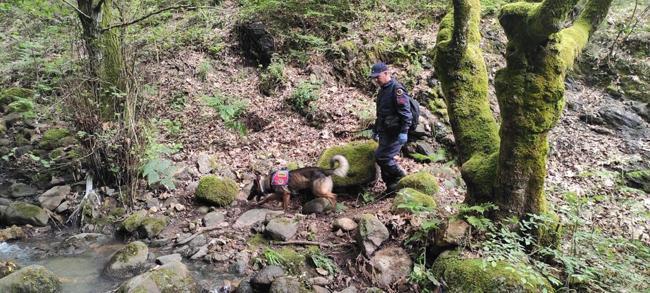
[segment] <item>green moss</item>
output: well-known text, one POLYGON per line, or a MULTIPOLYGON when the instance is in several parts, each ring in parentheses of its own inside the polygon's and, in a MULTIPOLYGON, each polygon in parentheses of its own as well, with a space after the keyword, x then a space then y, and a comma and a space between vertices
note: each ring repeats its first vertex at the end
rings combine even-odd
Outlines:
POLYGON ((50 149, 66 146, 69 141, 65 139, 70 136, 69 130, 62 128, 52 128, 45 131, 39 143, 39 148, 50 149))
POLYGON ((32 101, 27 99, 21 98, 17 98, 12 102, 8 104, 7 108, 9 113, 25 113, 33 111, 34 107, 34 105, 32 101))
POLYGON ((498 157, 498 153, 496 152, 489 155, 485 155, 479 154, 474 156, 462 165, 461 172, 463 178, 467 185, 468 191, 467 199, 470 204, 491 201, 492 194, 493 194, 495 181, 498 157))
POLYGON ((400 180, 397 187, 398 189, 407 188, 412 188, 424 194, 432 196, 436 194, 439 190, 439 188, 436 177, 430 173, 426 171, 420 171, 415 173, 407 175, 400 180))
POLYGON ((548 247, 557 249, 561 243, 562 238, 564 234, 564 229, 562 225, 561 220, 557 214, 552 211, 548 210, 541 215, 547 220, 536 230, 536 238, 541 247, 548 247))
POLYGON ((438 279, 446 283, 449 292, 541 292, 545 290, 547 292, 554 292, 553 288, 543 276, 528 267, 521 264, 512 264, 504 262, 496 262, 493 267, 489 262, 479 259, 465 259, 461 257, 458 251, 449 251, 440 255, 434 262, 432 267, 432 271, 438 279))
POLYGON ((127 217, 122 223, 122 227, 124 231, 131 232, 131 233, 136 231, 140 226, 142 222, 146 215, 145 211, 141 210, 141 211, 136 212, 127 217))
POLYGON ((438 206, 434 198, 431 196, 412 188, 404 188, 399 191, 393 201, 392 210, 396 212, 408 211, 416 209, 433 210, 438 206), (413 208, 410 209, 404 207, 400 207, 400 205, 406 205, 413 208))
POLYGON ((212 175, 208 175, 201 178, 195 194, 197 200, 211 205, 223 207, 232 203, 236 197, 239 191, 238 185, 234 180, 227 178, 222 178, 212 175))
POLYGON ((263 234, 259 233, 248 238, 247 243, 251 248, 256 248, 269 245, 269 240, 265 238, 263 234))
POLYGON ((646 192, 650 193, 650 169, 642 170, 630 172, 625 175, 625 179, 626 177, 629 186, 643 190, 646 192))
POLYGON ((162 216, 158 217, 147 217, 142 220, 141 225, 141 229, 145 234, 147 238, 152 238, 160 234, 168 224, 168 220, 167 217, 162 216))
POLYGON ((137 241, 135 241, 128 244, 116 253, 114 257, 113 258, 118 261, 124 263, 128 262, 131 258, 137 255, 141 252, 141 251, 149 249, 148 248, 143 242, 137 241))
POLYGON ((32 265, 19 270, 1 279, 0 280, 0 292, 31 292, 48 293, 61 292, 61 283, 58 277, 44 267, 37 265, 32 265))
POLYGON ((33 91, 28 89, 13 87, 15 88, 10 88, 0 91, 0 106, 3 105, 7 105, 13 102, 18 99, 28 99, 32 97, 33 95, 33 91))
POLYGON ((1 119, 0 120, 0 136, 4 135, 5 134, 7 129, 5 120, 1 119))
POLYGON ((54 149, 50 152, 49 152, 48 156, 51 160, 55 160, 60 158, 65 155, 65 153, 64 148, 60 148, 62 147, 54 149))
POLYGON ((304 271, 306 262, 306 258, 304 254, 296 252, 294 248, 289 247, 284 247, 276 251, 282 260, 282 265, 290 275, 291 274, 295 275, 299 275, 304 271))
POLYGON ((346 177, 333 176, 335 186, 342 187, 351 187, 366 184, 374 180, 376 176, 375 161, 374 152, 378 145, 376 142, 370 140, 364 141, 352 142, 344 145, 332 147, 324 151, 321 155, 317 165, 322 168, 330 168, 330 159, 336 155, 343 155, 348 161, 350 165, 350 169, 346 177))
POLYGON ((296 162, 291 162, 287 163, 287 166, 286 166, 288 170, 295 170, 300 168, 299 164, 296 162))

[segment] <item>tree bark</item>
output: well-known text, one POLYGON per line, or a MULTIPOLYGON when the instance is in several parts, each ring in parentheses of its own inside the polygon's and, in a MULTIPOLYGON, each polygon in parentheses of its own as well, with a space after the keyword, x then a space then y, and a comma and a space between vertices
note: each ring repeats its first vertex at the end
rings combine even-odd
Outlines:
POLYGON ((444 18, 440 29, 434 62, 446 97, 451 125, 458 147, 462 173, 468 187, 467 203, 478 203, 492 201, 500 207, 499 217, 517 216, 522 217, 530 213, 543 215, 549 211, 543 191, 548 151, 547 135, 559 119, 564 106, 564 82, 566 74, 594 31, 604 18, 611 4, 611 0, 591 0, 577 19, 568 27, 564 28, 568 15, 578 1, 546 0, 538 3, 520 2, 504 5, 499 16, 499 20, 508 38, 506 58, 507 66, 497 72, 495 84, 502 122, 497 136, 496 125, 490 111, 487 96, 487 73, 479 46, 480 5, 478 0, 453 0, 454 11, 444 18))

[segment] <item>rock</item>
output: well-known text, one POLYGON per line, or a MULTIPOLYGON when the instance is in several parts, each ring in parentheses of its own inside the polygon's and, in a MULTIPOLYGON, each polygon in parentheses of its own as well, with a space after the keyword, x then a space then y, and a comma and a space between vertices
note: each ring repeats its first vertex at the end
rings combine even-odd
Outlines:
POLYGON ((239 192, 239 188, 237 184, 234 180, 227 178, 222 178, 212 175, 208 175, 201 178, 195 194, 197 200, 204 203, 215 206, 222 207, 230 205, 234 200, 239 192))
POLYGON ((23 268, 8 275, 1 279, 0 280, 0 292, 34 293, 49 292, 61 292, 61 283, 58 277, 53 273, 42 266, 38 265, 32 265, 23 268))
POLYGON ((300 282, 297 278, 291 277, 279 277, 272 282, 269 292, 272 293, 287 293, 304 292, 304 287, 303 289, 300 282))
POLYGON ((270 238, 274 240, 285 241, 290 239, 296 234, 298 225, 297 222, 291 220, 286 218, 275 218, 270 220, 266 226, 265 232, 270 238))
POLYGON ((540 274, 529 269, 522 269, 526 266, 522 264, 507 263, 502 261, 496 262, 494 266, 486 268, 483 259, 477 259, 463 258, 458 251, 445 251, 434 261, 431 270, 438 280, 444 280, 446 287, 446 292, 547 292, 554 292, 554 290, 545 277, 540 274))
POLYGON ((255 224, 266 219, 267 215, 278 215, 284 213, 281 211, 274 211, 266 209, 252 209, 247 211, 240 215, 233 225, 233 227, 238 229, 243 228, 250 228, 255 224))
POLYGON ((250 283, 253 289, 265 292, 269 290, 273 281, 285 275, 285 273, 282 267, 274 265, 270 265, 265 267, 254 275, 251 279, 250 283))
POLYGON ((312 288, 314 293, 329 293, 331 292, 327 289, 319 285, 313 285, 312 288))
POLYGON ((429 143, 422 141, 418 141, 411 144, 410 145, 410 149, 413 149, 408 152, 409 156, 420 162, 431 162, 431 161, 430 157, 436 153, 435 148, 429 143), (428 157, 426 158, 420 158, 422 157, 415 155, 415 156, 412 154, 418 154, 420 155, 428 157))
POLYGON ((182 261, 182 257, 180 254, 176 253, 174 254, 166 255, 157 257, 155 261, 157 265, 164 265, 171 262, 180 262, 182 261))
POLYGON ((246 271, 248 269, 248 265, 250 260, 250 256, 248 252, 244 251, 239 251, 241 252, 238 252, 235 258, 235 262, 231 267, 231 271, 236 274, 243 275, 246 271))
POLYGON ((219 212, 216 211, 208 213, 203 217, 203 225, 206 227, 215 227, 225 221, 225 216, 223 212, 219 212))
POLYGON ((331 281, 324 277, 313 277, 315 278, 311 278, 308 280, 309 284, 321 286, 325 286, 331 283, 331 281))
POLYGON ((630 172, 625 174, 625 177, 627 181, 627 185, 631 187, 640 189, 650 194, 650 169, 642 170, 630 172))
POLYGON ((51 150, 60 147, 64 147, 68 145, 74 144, 76 142, 71 135, 69 130, 62 128, 51 128, 44 132, 42 137, 38 145, 39 148, 47 150, 51 150))
POLYGON ((435 244, 440 247, 456 246, 461 244, 467 235, 470 227, 468 223, 459 219, 454 220, 449 220, 447 224, 442 227, 439 231, 436 231, 435 240, 435 244))
POLYGON ((15 261, 9 260, 7 261, 0 261, 0 279, 20 269, 20 267, 15 261))
POLYGON ((343 217, 344 218, 339 218, 334 221, 333 224, 334 230, 338 230, 349 231, 355 230, 358 226, 356 222, 349 218, 343 217))
POLYGON ((49 220, 49 217, 46 211, 37 206, 22 202, 14 202, 7 206, 0 206, 0 222, 6 225, 20 225, 29 224, 35 226, 46 226, 49 220))
POLYGON ((5 120, 0 118, 0 136, 4 135, 6 132, 7 128, 5 120))
POLYGON ((14 125, 18 122, 21 121, 23 116, 19 113, 10 113, 6 115, 5 114, 4 119, 5 123, 7 127, 10 127, 14 125))
POLYGON ((144 238, 152 238, 160 234, 165 227, 167 226, 168 222, 168 218, 164 216, 148 216, 146 211, 142 210, 134 213, 129 216, 123 221, 121 225, 120 230, 129 234, 132 234, 137 237, 144 238))
POLYGON ((0 206, 6 206, 10 205, 13 201, 9 199, 1 197, 0 198, 0 206))
POLYGON ((166 264, 134 277, 128 280, 121 285, 117 291, 119 293, 154 292, 184 292, 182 293, 199 292, 195 282, 186 266, 180 262, 175 261, 166 264))
POLYGON ((405 188, 399 190, 393 200, 391 210, 395 212, 413 212, 413 209, 418 209, 418 211, 425 209, 431 211, 435 210, 437 206, 435 199, 431 196, 423 193, 419 191, 412 188, 405 188))
POLYGON ((351 286, 349 287, 344 289, 340 291, 337 291, 337 293, 357 293, 358 291, 356 287, 355 286, 351 286))
POLYGON ((353 142, 343 145, 332 147, 323 152, 317 164, 320 168, 330 168, 330 159, 335 155, 343 155, 348 161, 350 165, 350 169, 346 177, 333 176, 335 186, 340 187, 351 187, 364 185, 375 180, 376 176, 376 172, 374 152, 378 145, 375 141, 370 140, 368 141, 361 141, 353 142))
POLYGON ((370 261, 371 266, 375 272, 373 275, 373 284, 379 284, 385 288, 389 288, 406 282, 411 271, 413 263, 408 254, 405 250, 399 247, 389 247, 377 251, 370 261))
POLYGON ((439 190, 438 182, 435 176, 430 173, 426 171, 420 171, 415 173, 407 175, 400 180, 397 187, 398 189, 407 188, 412 188, 425 194, 432 196, 436 194, 439 190))
POLYGON ((146 208, 150 209, 153 208, 159 208, 160 206, 160 201, 156 198, 151 198, 146 200, 146 208))
POLYGON ((253 293, 254 291, 252 287, 250 282, 250 278, 245 278, 247 279, 242 280, 235 291, 237 293, 253 293))
POLYGON ((0 242, 6 241, 10 240, 23 239, 25 238, 25 234, 21 227, 13 226, 8 228, 2 229, 0 229, 0 242))
POLYGON ((600 117, 605 124, 612 126, 616 128, 628 128, 635 129, 640 127, 643 123, 643 119, 636 114, 627 110, 621 106, 607 106, 600 109, 599 112, 600 117))
POLYGON ((15 183, 10 186, 10 195, 12 198, 16 198, 27 197, 35 195, 39 192, 38 191, 37 189, 33 187, 23 183, 15 183))
POLYGON ((136 241, 128 244, 114 254, 106 265, 103 274, 111 278, 118 279, 129 278, 141 273, 146 270, 147 266, 148 249, 147 245, 140 241, 136 241))
POLYGON ((328 199, 322 198, 315 198, 304 205, 301 212, 304 214, 319 214, 326 213, 326 212, 334 210, 335 208, 328 199))
POLYGON ((194 251, 195 251, 201 247, 206 245, 208 242, 208 241, 207 237, 203 234, 202 234, 200 235, 199 235, 193 239, 188 243, 189 247, 194 251))
POLYGON ((62 213, 68 210, 69 208, 69 201, 64 201, 57 207, 55 211, 58 213, 62 213))
POLYGON ((636 113, 645 120, 645 121, 650 123, 650 104, 646 103, 635 102, 634 104, 633 102, 632 108, 635 112, 636 113))
POLYGON ((106 235, 97 233, 81 233, 69 237, 62 241, 60 245, 60 252, 66 255, 76 255, 81 254, 85 252, 92 246, 96 246, 101 243, 107 242, 110 238, 106 235))
POLYGON ((207 153, 203 152, 198 155, 197 161, 198 171, 202 174, 207 174, 211 172, 213 168, 212 167, 212 163, 210 157, 207 153))
POLYGON ((358 242, 361 246, 363 253, 367 256, 371 256, 378 247, 385 241, 389 238, 389 231, 377 217, 371 214, 363 214, 360 218, 358 226, 357 233, 356 237, 358 242))
POLYGON ((70 192, 72 188, 68 185, 64 185, 62 186, 57 186, 53 187, 41 195, 38 199, 41 206, 42 207, 49 210, 53 210, 57 208, 70 192))
POLYGON ((266 26, 260 22, 250 22, 241 24, 237 29, 240 47, 246 57, 265 67, 267 67, 271 62, 272 55, 275 51, 275 42, 273 37, 266 26))

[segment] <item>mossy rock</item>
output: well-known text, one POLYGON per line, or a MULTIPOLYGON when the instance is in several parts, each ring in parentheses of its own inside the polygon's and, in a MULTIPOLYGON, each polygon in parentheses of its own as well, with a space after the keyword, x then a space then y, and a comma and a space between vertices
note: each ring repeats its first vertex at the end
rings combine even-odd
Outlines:
POLYGON ((33 95, 33 91, 28 89, 15 87, 14 88, 10 88, 0 91, 0 106, 5 105, 7 105, 19 99, 27 99, 32 97, 33 95))
POLYGON ((397 187, 399 189, 407 188, 411 188, 421 192, 427 195, 434 196, 439 190, 438 183, 436 177, 430 173, 425 171, 420 171, 415 173, 407 175, 400 180, 397 187))
POLYGON ((641 170, 627 173, 625 177, 629 186, 640 189, 646 192, 650 193, 650 169, 645 170, 641 170))
POLYGON ((400 212, 409 211, 414 209, 423 210, 434 210, 437 206, 435 199, 431 196, 412 188, 405 188, 398 191, 393 201, 392 210, 396 212, 400 212), (411 209, 403 207, 400 207, 400 205, 408 205, 411 209))
POLYGON ((71 136, 70 131, 64 128, 52 128, 45 131, 39 143, 38 147, 45 149, 54 149, 59 147, 63 147, 67 145, 73 144, 77 141, 71 136))
POLYGON ((0 206, 0 222, 6 225, 20 225, 29 224, 35 226, 46 226, 49 220, 49 216, 45 210, 37 206, 23 202, 14 202, 7 206, 0 206))
POLYGON ((375 141, 369 140, 365 141, 352 142, 344 145, 332 147, 323 152, 317 164, 319 167, 329 169, 330 167, 330 159, 336 155, 342 155, 347 159, 350 165, 350 169, 346 177, 333 176, 335 186, 340 187, 352 187, 366 184, 375 180, 376 176, 375 158, 374 153, 378 145, 375 141))
POLYGON ((185 265, 177 261, 173 261, 151 270, 147 272, 129 279, 120 286, 117 292, 122 293, 160 292, 163 293, 190 293, 199 292, 195 281, 192 277, 190 272, 185 265))
POLYGON ((103 273, 108 277, 116 279, 121 278, 123 279, 132 277, 142 272, 146 269, 147 265, 148 249, 147 245, 140 241, 135 241, 128 244, 114 254, 106 265, 103 273))
POLYGON ((215 206, 222 207, 230 205, 234 200, 239 192, 239 188, 236 182, 232 179, 219 177, 212 175, 208 175, 201 178, 195 194, 197 200, 204 203, 215 206))
POLYGON ((46 293, 61 292, 61 283, 58 277, 53 273, 44 267, 39 265, 30 265, 32 266, 25 267, 1 279, 0 280, 0 292, 23 293, 46 293))
POLYGON ((164 216, 148 216, 145 210, 141 210, 132 214, 125 219, 122 223, 121 227, 121 231, 128 234, 132 234, 137 237, 152 238, 160 234, 168 224, 168 218, 164 216))
POLYGON ((30 100, 22 98, 19 98, 8 104, 7 109, 8 113, 25 113, 33 111, 34 107, 34 103, 30 100))
POLYGON ((529 292, 554 292, 554 290, 546 278, 539 273, 522 264, 513 264, 501 261, 497 262, 492 267, 491 263, 479 258, 471 259, 462 257, 458 251, 446 251, 437 258, 434 262, 431 270, 435 275, 438 280, 444 281, 447 286, 447 292, 529 292))

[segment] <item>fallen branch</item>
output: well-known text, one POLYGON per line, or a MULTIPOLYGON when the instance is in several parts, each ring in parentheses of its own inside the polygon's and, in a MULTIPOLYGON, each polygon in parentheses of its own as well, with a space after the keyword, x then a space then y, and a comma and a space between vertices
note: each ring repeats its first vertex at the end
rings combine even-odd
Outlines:
POLYGON ((112 25, 106 28, 101 29, 100 32, 103 33, 112 29, 132 25, 145 20, 150 17, 170 10, 181 9, 185 9, 192 10, 200 8, 212 8, 209 6, 204 6, 184 5, 173 6, 164 8, 150 13, 146 15, 131 21, 118 24, 112 25))
POLYGON ((346 246, 356 244, 356 242, 354 241, 346 243, 326 243, 314 241, 290 241, 276 242, 272 241, 270 242, 273 246, 273 244, 278 245, 311 245, 323 247, 335 247, 346 246))
POLYGON ((212 231, 223 227, 216 225, 218 226, 207 227, 196 232, 190 236, 180 241, 177 241, 176 246, 184 245, 192 240, 196 237, 205 232, 207 232, 212 231))

